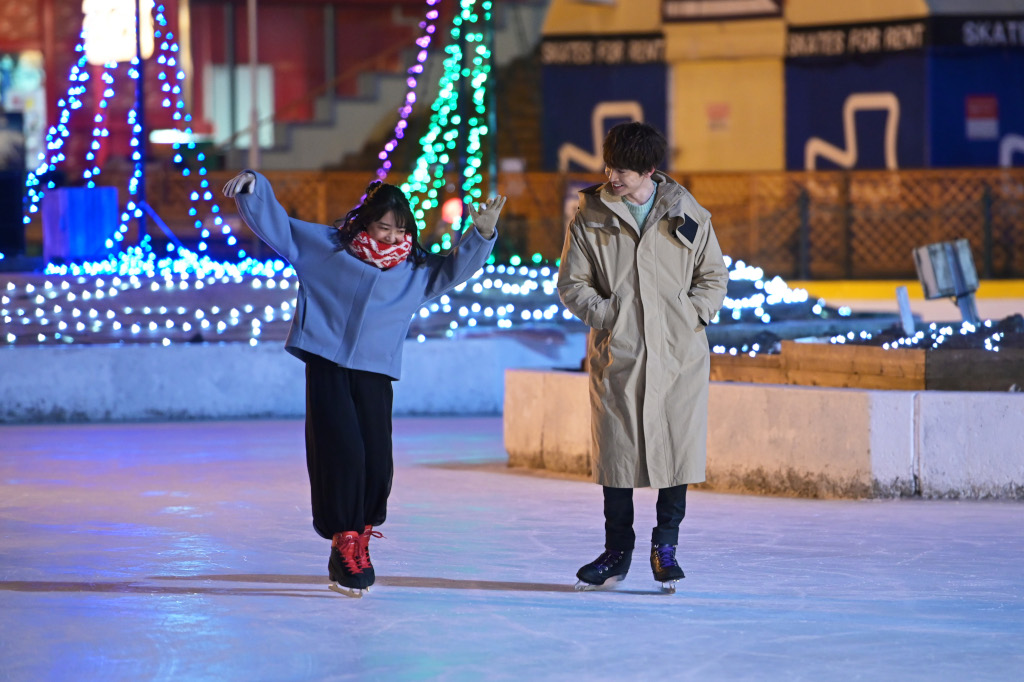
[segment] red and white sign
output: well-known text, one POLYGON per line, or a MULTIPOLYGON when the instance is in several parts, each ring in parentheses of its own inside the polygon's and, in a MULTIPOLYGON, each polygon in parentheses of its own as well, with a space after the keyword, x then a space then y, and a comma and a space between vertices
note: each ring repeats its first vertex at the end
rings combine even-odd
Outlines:
POLYGON ((706 108, 709 131, 726 131, 730 128, 731 109, 730 104, 726 102, 715 102, 707 104, 706 108))
POLYGON ((966 137, 970 140, 994 140, 999 138, 998 98, 994 95, 967 95, 965 102, 966 137))

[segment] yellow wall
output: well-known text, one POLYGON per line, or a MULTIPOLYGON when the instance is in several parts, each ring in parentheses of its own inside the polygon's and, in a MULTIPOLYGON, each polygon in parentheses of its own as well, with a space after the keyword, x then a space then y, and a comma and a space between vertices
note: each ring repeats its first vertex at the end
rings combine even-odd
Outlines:
POLYGON ((836 24, 881 21, 929 16, 929 8, 926 0, 787 0, 784 4, 784 12, 788 23, 794 25, 836 24))
POLYGON ((666 60, 670 63, 689 60, 714 59, 737 59, 747 57, 769 57, 782 58, 785 50, 786 32, 784 22, 779 18, 720 22, 670 22, 663 25, 666 44, 666 60))
POLYGON ((661 0, 618 0, 609 4, 570 0, 551 0, 543 31, 544 35, 591 34, 663 33, 665 37, 665 58, 669 68, 669 137, 672 145, 670 168, 674 171, 773 171, 785 168, 784 131, 785 98, 784 63, 787 23, 796 25, 835 24, 921 17, 929 15, 927 0, 787 0, 784 4, 785 18, 702 22, 661 22, 661 0))
MULTIPOLYGON (((576 34, 607 34, 653 32, 678 26, 703 26, 712 29, 730 24, 755 23, 751 21, 701 22, 670 22, 663 25, 661 21, 661 0, 616 0, 609 4, 579 0, 551 0, 543 28, 543 35, 576 34)), ((783 6, 786 22, 796 25, 850 23, 865 21, 880 21, 928 16, 930 12, 927 0, 786 0, 783 6)))
POLYGON ((670 135, 673 146, 671 168, 680 171, 717 171, 778 170, 784 168, 784 76, 783 63, 786 35, 784 21, 780 18, 713 22, 669 22, 664 25, 666 57, 670 70, 670 135))
POLYGON ((671 170, 676 171, 716 171, 779 170, 784 168, 784 110, 783 63, 778 58, 750 58, 739 60, 708 60, 673 63, 671 69, 670 100, 676 104, 670 108, 671 170))
POLYGON ((579 0, 551 0, 542 30, 543 35, 654 33, 661 31, 661 0, 618 0, 611 4, 592 3, 579 0))

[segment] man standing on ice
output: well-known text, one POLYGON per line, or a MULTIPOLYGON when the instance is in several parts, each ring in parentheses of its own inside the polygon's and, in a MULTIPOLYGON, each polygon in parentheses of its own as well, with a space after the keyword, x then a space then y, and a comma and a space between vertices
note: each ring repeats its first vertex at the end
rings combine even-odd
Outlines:
POLYGON ((608 182, 581 191, 579 209, 567 229, 558 278, 559 296, 568 309, 591 328, 588 343, 592 421, 592 471, 596 482, 604 487, 605 550, 596 560, 579 569, 577 589, 611 588, 627 575, 635 542, 632 491, 640 486, 658 488, 657 524, 652 533, 651 564, 655 579, 669 592, 684 574, 676 559, 679 526, 684 516, 687 484, 705 481, 707 418, 710 359, 705 329, 724 302, 729 274, 707 212, 686 189, 658 169, 668 146, 662 134, 648 124, 633 122, 614 126, 604 139, 603 154, 608 182))

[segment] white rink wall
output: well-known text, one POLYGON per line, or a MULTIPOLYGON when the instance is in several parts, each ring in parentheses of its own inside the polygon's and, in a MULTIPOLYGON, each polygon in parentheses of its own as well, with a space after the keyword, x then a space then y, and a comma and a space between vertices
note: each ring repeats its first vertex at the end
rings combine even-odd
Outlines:
MULTIPOLYGON (((713 382, 709 398, 708 488, 723 491, 829 498, 853 498, 905 496, 1024 499, 1024 393, 889 391, 713 382)), ((285 352, 280 342, 266 342, 254 347, 238 344, 11 347, 0 349, 0 423, 106 422, 270 418, 298 418, 304 414, 304 364, 285 352)), ((552 369, 577 367, 585 346, 585 334, 571 334, 563 339, 512 335, 406 343, 402 380, 395 383, 395 415, 504 415, 505 443, 510 465, 585 475, 589 472, 590 416, 586 374, 552 369)))
MULTIPOLYGON (((713 382, 710 388, 707 478, 707 490, 823 498, 876 498, 920 495, 931 498, 991 498, 1024 500, 1024 393, 892 391, 713 382)), ((511 465, 589 475, 590 411, 586 376, 580 373, 512 370, 506 376, 505 443, 511 465)))
MULTIPOLYGON (((96 345, 0 348, 0 423, 94 422, 203 419, 284 418, 301 417, 304 413, 304 363, 284 351, 282 341, 249 346, 244 344, 144 345, 96 345)), ((402 377, 395 385, 395 415, 499 415, 503 409, 505 369, 512 367, 578 367, 585 348, 585 334, 572 334, 561 340, 542 335, 536 337, 511 335, 453 340, 406 341, 402 377)))

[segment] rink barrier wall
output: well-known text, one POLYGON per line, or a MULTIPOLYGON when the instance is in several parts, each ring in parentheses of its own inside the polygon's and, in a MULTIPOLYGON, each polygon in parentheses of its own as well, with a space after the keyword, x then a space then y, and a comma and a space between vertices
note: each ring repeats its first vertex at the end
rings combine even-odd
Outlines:
MULTIPOLYGON (((707 487, 714 490, 828 498, 855 498, 907 496, 1024 499, 1024 393, 878 390, 713 382, 710 389, 707 487)), ((228 344, 11 347, 0 349, 0 423, 118 422, 205 419, 298 418, 304 414, 304 365, 273 342, 256 345, 228 344)), ((551 367, 577 367, 585 336, 575 333, 562 338, 500 336, 405 343, 402 381, 395 382, 395 415, 503 415, 509 465, 588 475, 590 458, 590 411, 586 374, 551 367)))
MULTIPOLYGON (((151 345, 135 344, 113 345, 30 346, 0 348, 0 423, 116 422, 209 419, 287 418, 304 416, 304 363, 284 351, 282 342, 267 342, 252 346, 243 343, 151 345)), ((578 365, 585 337, 581 334, 558 337, 506 334, 498 336, 449 340, 406 341, 403 351, 403 376, 394 385, 394 415, 497 415, 503 410, 505 370, 510 367, 569 367, 578 365)))
MULTIPOLYGON (((700 487, 717 491, 822 498, 889 498, 896 497, 1024 499, 1024 393, 878 390, 722 382, 714 381, 710 384, 707 479, 700 487)), ((505 372, 504 438, 510 466, 590 476, 591 441, 588 378, 583 372, 516 369, 505 372)))

